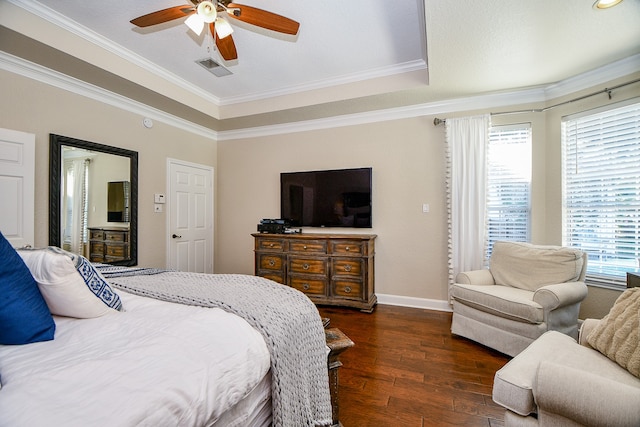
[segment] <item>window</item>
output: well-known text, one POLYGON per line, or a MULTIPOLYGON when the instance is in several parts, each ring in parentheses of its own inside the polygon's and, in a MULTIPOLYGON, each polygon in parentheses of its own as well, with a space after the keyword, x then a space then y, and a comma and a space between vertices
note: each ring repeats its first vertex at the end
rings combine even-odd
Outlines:
POLYGON ((488 219, 487 230, 487 260, 490 256, 494 242, 499 240, 518 241, 530 241, 530 198, 531 176, 531 124, 520 124, 507 126, 495 126, 490 129, 488 155, 487 214, 488 219))
POLYGON ((638 272, 640 259, 640 103, 615 108, 567 118, 562 122, 563 176, 563 244, 583 249, 588 255, 587 277, 590 283, 613 287, 625 287, 626 272, 638 272))

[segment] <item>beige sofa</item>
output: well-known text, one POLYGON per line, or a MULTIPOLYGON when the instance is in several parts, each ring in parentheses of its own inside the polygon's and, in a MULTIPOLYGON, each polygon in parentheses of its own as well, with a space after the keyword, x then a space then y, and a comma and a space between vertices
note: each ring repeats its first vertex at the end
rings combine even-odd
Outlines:
POLYGON ((638 313, 640 309, 640 287, 632 294, 628 290, 619 298, 609 315, 601 320, 587 319, 582 325, 578 342, 566 335, 555 331, 547 332, 509 362, 494 375, 493 400, 505 408, 505 426, 595 426, 640 427, 640 348, 638 344, 638 313), (633 296, 636 300, 624 309, 616 309, 625 293, 628 300, 633 296), (598 349, 594 349, 590 344, 595 344, 598 349))
POLYGON ((534 245, 521 242, 500 242, 494 244, 489 269, 477 270, 459 273, 451 290, 453 301, 452 333, 475 341, 511 356, 517 354, 548 330, 557 330, 577 339, 578 333, 578 314, 581 301, 587 296, 587 288, 584 282, 587 261, 585 253, 574 248, 534 245))

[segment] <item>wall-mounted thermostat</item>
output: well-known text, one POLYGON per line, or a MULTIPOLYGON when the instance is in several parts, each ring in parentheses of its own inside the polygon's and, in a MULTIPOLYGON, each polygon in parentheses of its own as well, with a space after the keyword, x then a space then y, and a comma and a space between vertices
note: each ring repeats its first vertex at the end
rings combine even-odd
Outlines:
POLYGON ((154 195, 154 202, 160 204, 164 204, 165 202, 165 196, 166 195, 157 193, 155 194, 154 195))

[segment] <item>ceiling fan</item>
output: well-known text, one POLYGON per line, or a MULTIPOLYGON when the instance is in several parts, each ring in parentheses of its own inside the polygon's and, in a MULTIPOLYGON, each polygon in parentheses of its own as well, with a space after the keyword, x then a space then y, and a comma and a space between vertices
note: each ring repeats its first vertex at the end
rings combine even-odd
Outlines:
POLYGON ((230 0, 222 0, 214 1, 190 0, 192 4, 172 7, 147 14, 136 18, 129 22, 139 27, 146 27, 185 17, 187 17, 186 24, 199 35, 207 23, 217 47, 222 57, 227 61, 237 59, 237 51, 231 34, 233 30, 229 24, 221 15, 266 29, 290 35, 296 35, 299 28, 299 23, 283 16, 257 8, 231 2, 230 0))

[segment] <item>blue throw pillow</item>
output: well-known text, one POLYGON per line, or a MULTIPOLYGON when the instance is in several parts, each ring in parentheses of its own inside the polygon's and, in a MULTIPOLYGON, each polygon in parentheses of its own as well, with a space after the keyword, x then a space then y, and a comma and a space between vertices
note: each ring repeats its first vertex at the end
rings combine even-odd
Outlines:
POLYGON ((52 316, 34 278, 20 256, 0 232, 0 344, 9 345, 18 345, 50 340, 54 339, 55 325, 52 316))

